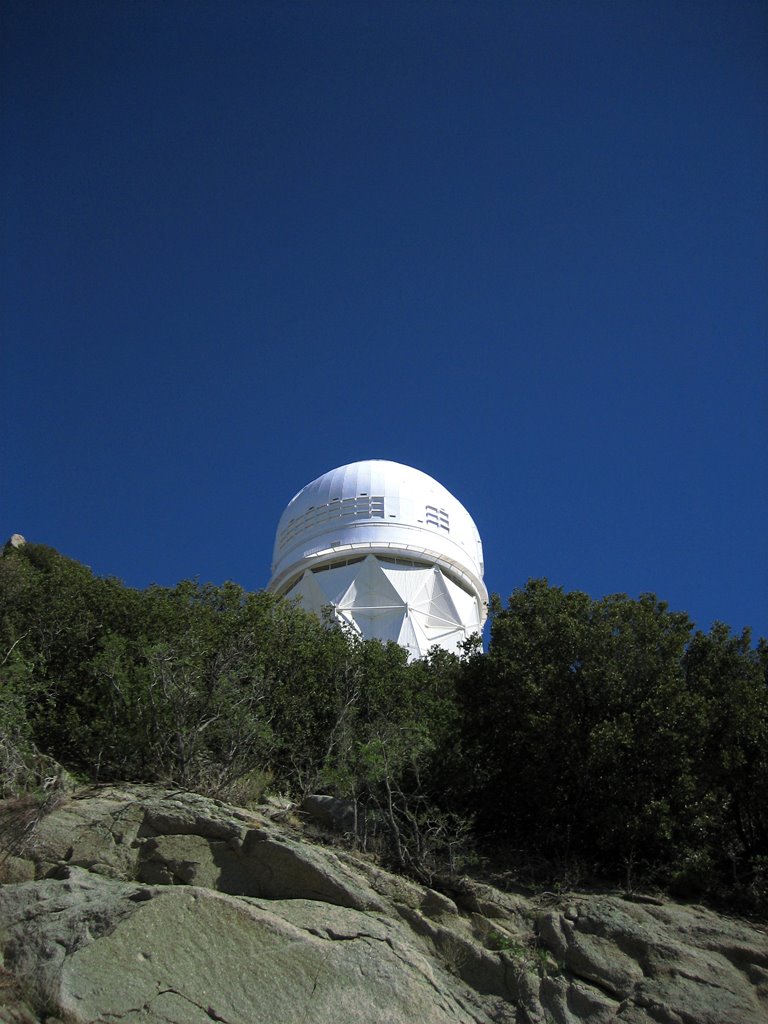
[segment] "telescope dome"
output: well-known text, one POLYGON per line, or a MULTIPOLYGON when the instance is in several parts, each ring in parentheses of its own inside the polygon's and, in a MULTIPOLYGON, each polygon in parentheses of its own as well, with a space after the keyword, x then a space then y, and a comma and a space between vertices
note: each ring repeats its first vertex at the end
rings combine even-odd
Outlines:
POLYGON ((277 527, 269 589, 279 594, 299 598, 306 609, 319 613, 330 605, 335 615, 361 636, 397 641, 407 647, 412 657, 422 656, 434 644, 454 651, 462 640, 481 630, 486 616, 487 592, 484 585, 482 547, 477 528, 465 507, 444 487, 421 470, 386 460, 365 460, 331 470, 302 488, 287 505, 277 527))

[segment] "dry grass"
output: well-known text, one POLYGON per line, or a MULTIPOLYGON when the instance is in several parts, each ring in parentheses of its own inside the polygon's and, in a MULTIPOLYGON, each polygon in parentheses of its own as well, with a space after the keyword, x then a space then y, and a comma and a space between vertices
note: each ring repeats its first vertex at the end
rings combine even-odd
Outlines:
POLYGON ((11 856, 25 858, 33 851, 38 826, 45 816, 62 805, 67 799, 66 794, 56 787, 41 793, 30 793, 0 801, 0 865, 11 856))

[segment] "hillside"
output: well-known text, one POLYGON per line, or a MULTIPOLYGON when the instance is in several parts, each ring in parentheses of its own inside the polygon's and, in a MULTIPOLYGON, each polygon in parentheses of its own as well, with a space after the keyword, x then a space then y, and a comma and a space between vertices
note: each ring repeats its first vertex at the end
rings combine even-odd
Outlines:
POLYGON ((41 791, 60 764, 81 783, 170 784, 248 806, 274 791, 299 801, 312 792, 347 801, 355 816, 346 829, 349 845, 424 883, 477 865, 531 885, 611 884, 709 901, 744 913, 765 914, 768 903, 768 645, 718 623, 706 634, 653 595, 614 595, 598 600, 535 580, 491 605, 491 639, 487 653, 470 644, 459 659, 438 650, 410 665, 401 647, 361 640, 265 592, 249 593, 233 583, 216 586, 191 581, 136 592, 40 544, 8 543, 0 559, 0 780, 5 798, 41 791))
POLYGON ((758 1024, 768 1021, 768 936, 764 928, 673 901, 615 893, 511 893, 458 876, 439 890, 382 870, 371 858, 308 841, 309 818, 282 800, 243 810, 185 792, 145 786, 103 786, 58 793, 43 816, 23 801, 6 802, 0 818, 0 839, 15 852, 4 860, 5 883, 0 889, 0 931, 6 972, 0 990, 0 1019, 8 1024, 93 1024, 110 1021, 188 1024, 305 1024, 408 1024, 416 1020, 429 1024, 758 1024))

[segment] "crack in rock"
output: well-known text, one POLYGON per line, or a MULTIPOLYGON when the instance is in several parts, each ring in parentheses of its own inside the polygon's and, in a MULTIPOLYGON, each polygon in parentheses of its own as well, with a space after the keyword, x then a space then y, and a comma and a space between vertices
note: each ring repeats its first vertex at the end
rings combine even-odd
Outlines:
POLYGON ((566 969, 566 975, 579 982, 598 991, 603 995, 615 1003, 619 1003, 626 998, 631 998, 631 993, 628 995, 619 993, 608 985, 604 984, 592 977, 588 977, 569 966, 566 969))
POLYGON ((366 932, 359 932, 351 934, 344 934, 334 931, 332 927, 320 928, 313 926, 307 926, 304 930, 318 938, 336 942, 348 942, 367 939, 372 941, 390 944, 388 937, 374 935, 366 932))
MULTIPOLYGON (((159 990, 155 996, 140 1008, 132 1008, 120 1014, 108 1014, 122 1020, 127 1013, 144 1012, 150 1012, 156 1001, 167 995, 174 995, 207 1015, 211 1020, 225 1024, 233 1024, 229 1020, 221 1015, 211 1005, 205 1006, 174 987, 169 987, 159 990)), ((171 1018, 165 1017, 170 1022, 171 1018)))

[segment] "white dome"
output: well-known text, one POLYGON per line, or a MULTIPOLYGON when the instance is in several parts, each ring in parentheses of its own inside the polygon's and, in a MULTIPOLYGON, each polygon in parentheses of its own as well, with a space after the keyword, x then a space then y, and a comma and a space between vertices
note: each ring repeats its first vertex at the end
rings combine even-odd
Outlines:
POLYGON ((301 597, 305 605, 315 611, 328 605, 362 635, 399 640, 415 655, 423 654, 433 642, 454 650, 460 640, 483 628, 487 592, 483 582, 482 546, 475 524, 466 509, 437 481, 417 469, 385 460, 367 460, 339 467, 310 482, 289 502, 278 524, 269 590, 301 597))
POLYGON ((292 576, 306 567, 306 559, 322 559, 346 551, 362 549, 372 552, 424 555, 428 560, 444 564, 469 581, 488 599, 482 580, 484 567, 480 537, 473 520, 462 504, 434 479, 417 469, 386 460, 367 460, 343 466, 324 474, 300 490, 289 503, 279 521, 274 549, 270 589, 284 591, 292 576))

